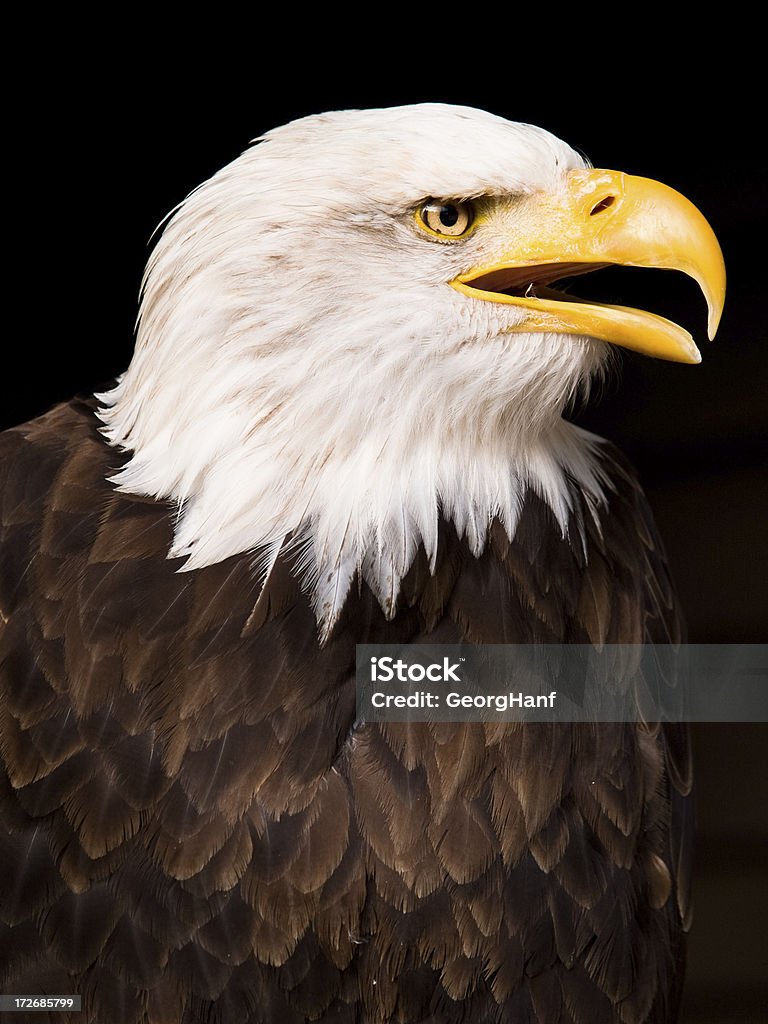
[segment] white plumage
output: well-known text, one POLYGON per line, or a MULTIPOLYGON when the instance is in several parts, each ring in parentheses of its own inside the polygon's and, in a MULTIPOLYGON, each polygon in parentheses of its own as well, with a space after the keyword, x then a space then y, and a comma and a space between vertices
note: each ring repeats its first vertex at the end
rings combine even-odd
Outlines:
POLYGON ((420 543, 434 559, 441 511, 479 554, 494 515, 514 534, 521 494, 532 484, 566 529, 571 478, 597 504, 603 496, 592 452, 598 440, 561 419, 566 404, 604 364, 611 348, 598 341, 566 335, 509 333, 523 315, 517 306, 477 301, 452 289, 448 282, 492 253, 495 238, 489 228, 457 243, 442 243, 417 232, 412 213, 427 197, 520 196, 563 189, 567 171, 585 166, 581 156, 540 128, 512 123, 474 109, 428 104, 383 110, 349 111, 306 118, 275 130, 193 192, 174 213, 153 254, 145 278, 136 355, 117 387, 101 397, 105 435, 131 455, 115 479, 121 489, 179 503, 172 556, 186 555, 185 569, 197 568, 251 550, 265 572, 288 535, 302 548, 306 578, 323 633, 332 626, 357 569, 388 612, 420 543))

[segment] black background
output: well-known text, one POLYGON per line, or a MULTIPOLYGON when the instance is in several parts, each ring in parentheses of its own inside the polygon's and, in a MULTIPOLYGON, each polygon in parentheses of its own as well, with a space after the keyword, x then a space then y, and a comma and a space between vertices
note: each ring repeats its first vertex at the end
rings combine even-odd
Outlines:
MULTIPOLYGON (((538 124, 559 135, 599 165, 657 178, 683 192, 705 213, 721 241, 730 278, 721 331, 712 345, 705 338, 706 308, 695 285, 677 274, 612 270, 595 296, 659 311, 691 329, 705 359, 695 368, 622 353, 621 372, 589 408, 575 412, 579 422, 616 442, 637 465, 660 525, 693 640, 705 642, 766 642, 768 638, 766 471, 768 352, 765 270, 768 229, 764 153, 761 146, 760 90, 745 76, 746 52, 725 70, 716 43, 684 61, 678 44, 662 50, 656 38, 637 56, 605 42, 606 16, 596 14, 595 40, 557 60, 546 45, 546 25, 521 39, 484 37, 491 51, 476 69, 465 64, 466 49, 479 43, 468 28, 424 26, 394 55, 389 29, 362 36, 344 59, 324 48, 295 51, 293 30, 282 30, 279 65, 268 71, 262 59, 270 40, 255 34, 241 52, 229 54, 229 42, 200 41, 180 59, 174 38, 153 39, 122 61, 103 48, 76 43, 46 63, 47 89, 25 116, 12 164, 24 226, 21 246, 12 254, 32 300, 6 292, 6 306, 20 316, 5 341, 12 354, 3 372, 2 427, 22 422, 78 391, 95 389, 125 368, 130 357, 140 278, 155 225, 189 190, 239 153, 258 134, 291 118, 328 109, 435 100, 480 106, 512 119, 538 124)), ((694 733, 700 785, 697 908, 691 947, 686 1021, 715 1022, 758 1020, 765 991, 766 849, 766 726, 698 726, 694 733)))

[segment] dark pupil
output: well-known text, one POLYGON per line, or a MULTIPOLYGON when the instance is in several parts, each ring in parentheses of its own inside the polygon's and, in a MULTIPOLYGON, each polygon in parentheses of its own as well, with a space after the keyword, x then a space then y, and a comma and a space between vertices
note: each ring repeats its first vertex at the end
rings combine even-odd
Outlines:
POLYGON ((440 208, 439 218, 442 225, 446 227, 451 227, 455 225, 459 218, 459 209, 454 205, 445 205, 440 208))

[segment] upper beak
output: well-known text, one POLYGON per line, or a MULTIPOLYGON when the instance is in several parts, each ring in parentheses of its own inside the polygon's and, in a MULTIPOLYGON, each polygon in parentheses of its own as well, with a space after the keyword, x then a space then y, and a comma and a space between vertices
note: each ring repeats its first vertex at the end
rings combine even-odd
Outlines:
POLYGON ((573 170, 567 175, 565 192, 532 196, 516 206, 494 258, 459 275, 451 285, 468 296, 520 307, 526 315, 509 330, 516 332, 551 332, 590 336, 650 355, 681 362, 698 363, 702 359, 689 333, 673 322, 641 310, 589 302, 537 287, 538 294, 531 294, 525 283, 543 284, 613 264, 681 270, 699 283, 708 305, 708 335, 713 338, 724 306, 725 270, 719 243, 703 215, 681 194, 657 181, 606 170, 573 170))

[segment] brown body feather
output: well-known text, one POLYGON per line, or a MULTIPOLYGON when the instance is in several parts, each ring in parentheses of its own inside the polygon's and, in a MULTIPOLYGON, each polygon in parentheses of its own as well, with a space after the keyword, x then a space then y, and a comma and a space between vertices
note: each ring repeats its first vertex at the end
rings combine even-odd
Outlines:
POLYGON ((85 1012, 71 1019, 92 1024, 296 1024, 300 1022, 478 1024, 662 1024, 676 1019, 687 903, 690 768, 685 731, 617 725, 355 724, 354 647, 357 642, 665 642, 680 638, 673 595, 647 505, 630 469, 606 445, 604 465, 614 487, 599 526, 581 509, 585 542, 565 540, 546 506, 530 492, 514 542, 495 524, 487 551, 478 559, 444 522, 435 574, 420 554, 403 587, 394 619, 387 621, 367 587, 354 588, 329 642, 320 648, 313 614, 286 559, 280 560, 261 594, 246 555, 187 574, 167 558, 173 510, 150 500, 118 493, 105 481, 119 457, 102 442, 91 403, 75 401, 3 436, 1 580, 0 829, 0 988, 7 993, 81 993, 85 1012))

